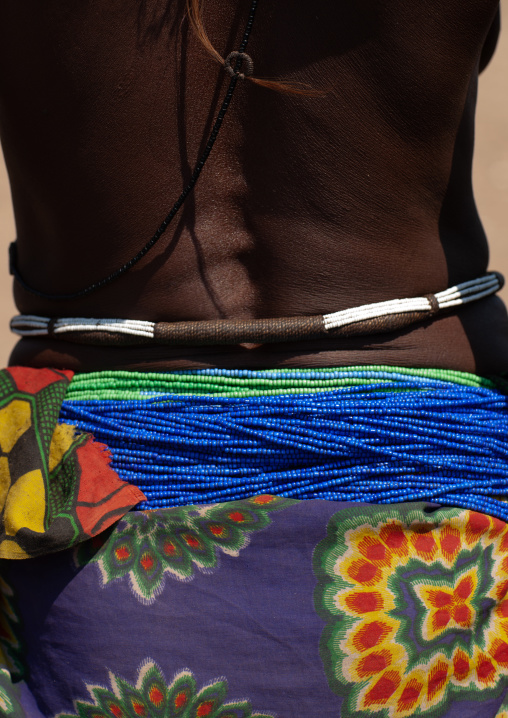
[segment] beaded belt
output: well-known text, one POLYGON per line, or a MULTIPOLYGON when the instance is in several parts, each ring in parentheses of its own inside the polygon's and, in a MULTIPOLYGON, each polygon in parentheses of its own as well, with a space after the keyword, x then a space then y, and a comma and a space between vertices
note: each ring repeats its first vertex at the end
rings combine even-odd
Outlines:
POLYGON ((379 503, 425 501, 468 508, 508 520, 508 505, 502 501, 508 494, 508 382, 492 381, 457 371, 370 366, 333 369, 238 370, 210 369, 155 374, 119 371, 74 375, 61 409, 60 420, 92 434, 111 449, 113 467, 121 478, 138 486, 148 499, 141 509, 220 502, 266 493, 301 499, 322 499, 379 503))
POLYGON ((335 337, 345 337, 392 332, 429 319, 440 313, 494 294, 503 286, 504 278, 498 273, 489 273, 477 279, 462 283, 441 292, 420 297, 398 299, 365 305, 325 315, 259 319, 230 319, 203 321, 157 322, 123 319, 68 318, 53 318, 30 315, 19 315, 11 320, 11 330, 20 336, 29 337, 46 336, 71 342, 98 345, 128 345, 151 344, 196 346, 250 343, 272 343, 284 341, 311 340, 335 337))

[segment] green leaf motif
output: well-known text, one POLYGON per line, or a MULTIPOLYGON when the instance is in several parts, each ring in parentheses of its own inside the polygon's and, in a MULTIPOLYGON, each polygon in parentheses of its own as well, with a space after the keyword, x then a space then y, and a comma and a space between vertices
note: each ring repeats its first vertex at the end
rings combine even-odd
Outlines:
POLYGON ((260 495, 244 500, 218 504, 129 513, 121 519, 113 533, 109 533, 103 538, 93 539, 81 545, 76 551, 76 563, 81 566, 93 561, 99 564, 104 586, 114 580, 129 576, 132 589, 138 600, 147 604, 152 603, 164 588, 166 575, 182 581, 193 580, 196 569, 208 574, 218 568, 220 553, 235 557, 248 545, 251 535, 266 528, 271 522, 271 513, 289 507, 298 501, 270 495, 260 495))
POLYGON ((19 695, 18 687, 14 686, 12 682, 10 673, 6 668, 0 667, 0 715, 6 718, 24 718, 26 714, 20 704, 18 699, 19 695))
POLYGON ((227 683, 225 679, 219 679, 198 691, 196 680, 190 671, 183 669, 168 686, 159 667, 151 661, 147 661, 140 669, 138 679, 135 686, 110 673, 111 689, 95 686, 87 686, 94 703, 76 701, 75 706, 76 712, 72 714, 61 713, 56 718, 248 718, 274 718, 268 714, 253 713, 249 701, 225 702, 227 695, 227 683))

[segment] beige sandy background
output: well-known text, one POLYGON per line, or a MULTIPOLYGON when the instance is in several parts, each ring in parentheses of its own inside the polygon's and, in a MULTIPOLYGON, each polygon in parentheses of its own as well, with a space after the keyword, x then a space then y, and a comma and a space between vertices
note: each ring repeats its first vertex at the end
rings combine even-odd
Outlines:
MULTIPOLYGON (((477 126, 474 180, 477 201, 485 228, 490 239, 491 253, 490 267, 502 272, 508 278, 508 193, 508 22, 493 61, 481 78, 477 126)), ((12 299, 11 282, 7 268, 7 252, 9 244, 15 236, 8 183, 3 163, 0 157, 0 367, 5 365, 16 338, 8 330, 8 321, 16 312, 12 299)), ((508 19, 508 0, 502 0, 504 17, 508 19)), ((508 303, 508 285, 501 294, 508 303)))

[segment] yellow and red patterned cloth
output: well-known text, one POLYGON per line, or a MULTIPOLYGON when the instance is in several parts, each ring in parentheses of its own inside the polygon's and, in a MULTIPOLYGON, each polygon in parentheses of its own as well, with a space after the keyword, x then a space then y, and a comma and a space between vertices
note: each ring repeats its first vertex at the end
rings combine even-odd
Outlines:
POLYGON ((69 371, 13 367, 0 372, 0 558, 28 558, 68 548, 102 532, 143 499, 144 495, 136 487, 122 481, 109 465, 110 459, 107 447, 94 441, 90 434, 76 432, 73 426, 58 423, 60 408, 73 373, 69 371))

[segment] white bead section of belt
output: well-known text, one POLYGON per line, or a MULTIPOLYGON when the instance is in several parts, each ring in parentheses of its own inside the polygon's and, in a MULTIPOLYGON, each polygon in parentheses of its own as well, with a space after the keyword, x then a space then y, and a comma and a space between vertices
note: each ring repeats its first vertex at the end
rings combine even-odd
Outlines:
MULTIPOLYGON (((366 320, 394 314, 426 311, 431 309, 431 301, 426 297, 398 299, 365 305, 322 316, 326 329, 332 329, 366 320)), ((462 283, 438 293, 434 295, 440 310, 451 308, 475 301, 495 293, 501 288, 501 280, 497 274, 491 273, 477 279, 462 283)))

